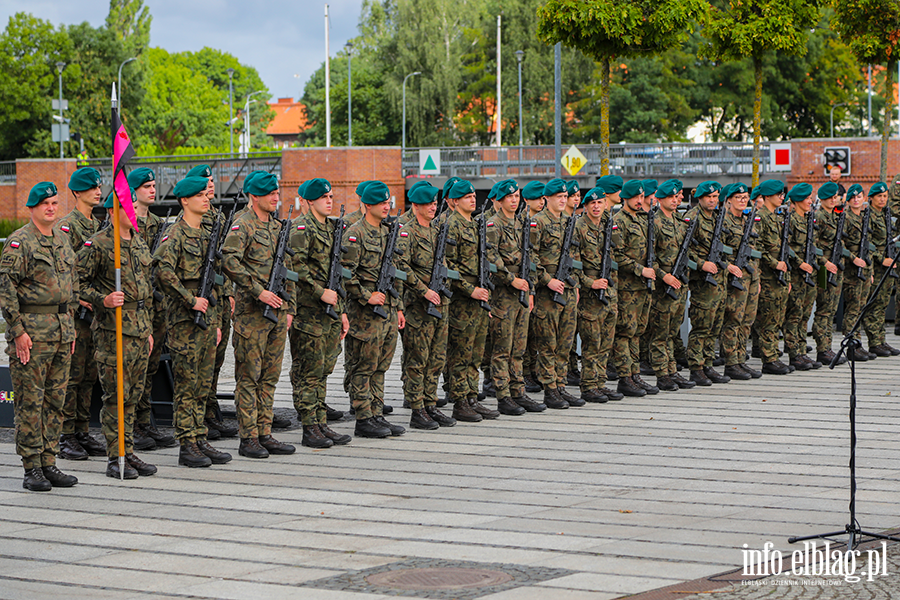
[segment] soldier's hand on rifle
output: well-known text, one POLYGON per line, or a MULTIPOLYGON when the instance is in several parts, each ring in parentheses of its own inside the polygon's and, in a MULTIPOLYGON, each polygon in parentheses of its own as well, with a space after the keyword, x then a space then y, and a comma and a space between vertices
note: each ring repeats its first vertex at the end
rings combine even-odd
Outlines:
POLYGON ((402 311, 398 311, 398 329, 402 330, 405 326, 406 322, 404 315, 402 311))
POLYGON ((196 297, 193 306, 193 310, 198 311, 204 314, 206 313, 209 305, 208 299, 200 297, 196 297))
POLYGON ((805 272, 810 274, 814 271, 813 267, 809 264, 803 261, 800 265, 800 269, 805 272))
POLYGON ((367 303, 374 306, 380 306, 384 305, 386 298, 384 293, 380 292, 373 292, 369 299, 367 303))
POLYGON ((739 279, 743 277, 742 270, 733 264, 729 264, 727 268, 728 272, 735 276, 735 277, 739 279))
POLYGON ((656 273, 655 270, 649 267, 643 267, 641 273, 644 278, 650 279, 655 281, 656 277, 656 273))
POLYGON ((865 260, 862 259, 858 257, 857 257, 853 259, 853 264, 858 267, 864 268, 868 266, 868 265, 865 260))
POLYGON ((79 304, 84 307, 88 310, 92 311, 93 309, 93 305, 83 300, 79 300, 79 304))
POLYGON ((349 330, 349 320, 346 314, 341 314, 341 329, 340 340, 344 340, 349 330))
POLYGON ((836 264, 829 261, 826 261, 825 266, 826 269, 829 273, 836 274, 838 270, 838 268, 836 264))
POLYGON ((433 290, 429 289, 424 295, 425 299, 435 305, 440 305, 441 303, 440 295, 433 290))
POLYGON ((27 333, 24 333, 15 338, 16 354, 22 365, 26 365, 30 359, 30 351, 33 345, 33 343, 30 337, 27 333))
POLYGON ((786 272, 787 270, 787 263, 784 261, 778 261, 776 265, 776 270, 786 272))
POLYGON ((476 287, 473 291, 471 295, 472 298, 479 301, 489 301, 490 295, 489 291, 484 288, 476 287))
POLYGON ((596 290, 601 289, 608 289, 608 279, 595 279, 590 289, 596 290))
POLYGON ((526 280, 515 276, 512 282, 512 287, 520 291, 529 291, 530 287, 526 280))
POLYGON ((714 263, 710 261, 705 261, 701 267, 703 271, 710 273, 714 275, 718 273, 718 266, 714 263))
POLYGON ((563 294, 565 290, 565 284, 561 281, 555 278, 548 281, 547 287, 551 290, 557 293, 563 294))
POLYGON ((112 292, 104 298, 103 303, 106 308, 114 308, 123 306, 124 302, 124 292, 112 292))
POLYGON ((881 264, 885 267, 891 267, 894 261, 890 258, 885 258, 881 264))
POLYGON ((325 289, 321 297, 321 301, 332 306, 336 306, 338 299, 338 294, 333 290, 329 289, 325 289))
POLYGON ((282 307, 283 301, 279 296, 272 292, 267 290, 262 291, 258 298, 261 302, 270 306, 275 309, 282 307))
POLYGON ((668 273, 663 276, 663 282, 670 286, 674 289, 677 290, 681 289, 682 285, 683 285, 681 281, 676 277, 670 273, 668 273))

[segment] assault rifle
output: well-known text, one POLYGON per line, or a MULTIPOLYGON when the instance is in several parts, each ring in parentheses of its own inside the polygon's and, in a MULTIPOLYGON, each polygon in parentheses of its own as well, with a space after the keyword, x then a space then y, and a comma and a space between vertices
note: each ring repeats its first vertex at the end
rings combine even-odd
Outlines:
MULTIPOLYGON (((647 212, 648 221, 646 255, 646 267, 653 269, 653 265, 655 261, 655 230, 654 225, 655 219, 655 215, 658 209, 658 205, 656 205, 647 212)), ((646 285, 648 289, 652 291, 654 280, 650 278, 646 278, 646 285)))
MULTIPOLYGON (((558 280, 573 286, 577 284, 571 276, 572 269, 582 268, 581 261, 575 261, 571 256, 571 247, 579 245, 573 238, 577 215, 569 216, 566 226, 561 247, 559 263, 554 278, 558 280)), ((567 302, 564 295, 554 291, 551 299, 558 304, 565 306, 567 302)))
MULTIPOLYGON (((530 251, 532 247, 530 240, 531 219, 527 218, 522 219, 521 230, 521 237, 520 247, 521 261, 519 269, 518 277, 526 281, 529 286, 529 290, 519 290, 518 299, 521 305, 527 309, 529 306, 529 297, 532 284, 531 277, 531 268, 530 251)), ((520 204, 524 204, 523 200, 520 204)), ((518 211, 516 217, 518 219, 518 211)))
MULTIPOLYGON (((343 238, 345 206, 342 204, 339 218, 334 220, 334 227, 332 237, 332 244, 330 252, 330 258, 328 278, 325 287, 336 292, 341 299, 346 298, 347 293, 343 285, 344 270, 341 264, 341 255, 347 251, 342 242, 343 238)), ((325 304, 325 311, 326 315, 335 320, 339 320, 340 316, 331 304, 325 304)))
MULTIPOLYGON (((394 286, 395 279, 406 280, 406 273, 396 269, 393 263, 394 256, 397 252, 396 245, 400 227, 398 219, 388 217, 381 222, 390 228, 383 254, 375 289, 375 292, 379 292, 397 299, 399 295, 394 286)), ((382 306, 373 306, 373 312, 386 320, 389 316, 382 306)))
MULTIPOLYGON (((732 250, 723 244, 724 222, 726 208, 723 201, 715 209, 716 213, 715 222, 710 245, 710 249, 706 260, 715 264, 719 270, 725 269, 728 265, 723 259, 723 254, 731 254, 732 250)), ((705 272, 705 281, 713 286, 717 286, 715 276, 711 273, 705 272)))
POLYGON ((791 225, 790 222, 791 214, 788 206, 782 205, 776 209, 775 214, 783 216, 781 239, 777 260, 779 262, 784 262, 787 267, 787 271, 778 271, 777 280, 780 285, 788 285, 789 283, 786 278, 786 274, 790 269, 790 265, 788 260, 790 251, 789 242, 791 225))
MULTIPOLYGON (((491 291, 496 288, 490 277, 491 265, 487 255, 487 250, 492 247, 486 240, 487 219, 482 208, 482 215, 476 218, 478 235, 478 262, 477 287, 483 288, 491 291)), ((480 301, 480 306, 485 310, 490 311, 490 304, 486 301, 480 301)), ((495 265, 494 270, 497 270, 495 265)))
MULTIPOLYGON (((168 221, 171 215, 173 207, 170 207, 165 218, 160 224, 152 240, 150 250, 151 256, 155 254, 169 225, 168 221)), ((150 278, 152 289, 153 300, 160 303, 164 298, 162 293, 158 290, 156 282, 156 267, 154 266, 151 271, 150 278)))
MULTIPOLYGON (((829 262, 835 264, 840 271, 845 269, 843 258, 845 256, 849 257, 849 253, 844 246, 842 239, 846 217, 846 204, 837 205, 833 210, 834 214, 838 214, 834 244, 830 253, 829 262)), ((837 286, 837 275, 828 271, 827 278, 827 283, 833 286, 837 286)))
MULTIPOLYGON (((291 217, 293 209, 292 203, 287 218, 281 221, 281 228, 277 240, 275 254, 267 285, 265 290, 275 294, 287 303, 291 299, 286 290, 286 284, 287 280, 298 281, 297 273, 286 268, 284 264, 286 256, 294 256, 294 251, 289 245, 289 240, 291 229, 291 217)), ((263 317, 274 323, 278 323, 278 314, 270 305, 264 304, 263 317)))
MULTIPOLYGON (((814 246, 815 225, 815 216, 813 210, 809 210, 806 215, 806 241, 804 249, 804 254, 803 261, 813 267, 816 255, 822 255, 822 251, 814 246)), ((817 283, 813 275, 809 273, 804 273, 804 283, 814 287, 817 283)))
MULTIPOLYGON (((862 260, 866 262, 867 266, 871 263, 870 256, 871 251, 869 239, 870 235, 870 224, 871 206, 867 204, 863 211, 862 218, 862 227, 858 255, 862 260)), ((856 277, 861 280, 866 280, 865 267, 858 267, 856 277)))
MULTIPOLYGON (((223 276, 216 271, 216 262, 222 258, 221 248, 226 234, 229 230, 237 204, 236 199, 228 217, 224 222, 217 216, 213 223, 210 234, 210 238, 198 287, 198 297, 209 299, 209 305, 214 307, 218 303, 213 291, 215 285, 222 285, 225 281, 223 276)), ((193 323, 205 331, 208 327, 204 313, 195 310, 193 323)))
MULTIPOLYGON (((740 242, 735 256, 734 265, 744 272, 754 273, 754 269, 750 264, 750 258, 761 258, 762 254, 751 248, 751 240, 759 237, 753 229, 756 218, 756 203, 754 202, 744 226, 740 242)), ((745 290, 741 280, 742 279, 730 273, 730 282, 731 286, 739 290, 745 290)))
MULTIPOLYGON (((450 271, 445 264, 446 246, 448 242, 449 226, 449 221, 445 220, 439 229, 437 238, 431 277, 428 286, 429 289, 443 296, 448 299, 452 297, 453 293, 446 284, 446 280, 450 275, 450 271)), ((435 318, 442 319, 443 315, 440 309, 429 301, 426 301, 426 313, 435 318)), ((458 276, 455 271, 453 273, 458 276)))
MULTIPOLYGON (((699 223, 699 219, 692 219, 688 227, 687 231, 680 247, 671 274, 678 279, 684 284, 688 284, 689 278, 687 271, 688 269, 697 270, 697 264, 689 258, 689 249, 693 241, 693 235, 699 223)), ((678 299, 678 292, 670 285, 666 288, 665 293, 673 299, 678 299)))
MULTIPOLYGON (((611 248, 612 250, 612 234, 614 227, 613 217, 610 213, 604 233, 604 243, 602 251, 601 267, 599 278, 609 281, 612 270, 617 269, 617 264, 612 259, 611 248)), ((595 291, 597 299, 605 305, 609 304, 607 297, 607 289, 600 289, 595 291)))
MULTIPOLYGON (((885 221, 887 236, 887 240, 885 250, 885 258, 894 261, 898 251, 895 240, 894 242, 893 220, 889 206, 884 209, 883 213, 885 221)), ((891 268, 889 275, 891 277, 898 278, 900 276, 894 268, 891 268)))

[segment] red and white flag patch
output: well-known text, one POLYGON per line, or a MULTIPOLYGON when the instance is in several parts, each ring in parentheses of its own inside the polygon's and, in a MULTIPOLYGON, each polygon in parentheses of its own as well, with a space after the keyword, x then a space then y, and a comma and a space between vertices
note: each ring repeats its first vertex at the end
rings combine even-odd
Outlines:
POLYGON ((164 242, 169 239, 169 238, 168 234, 161 239, 160 243, 164 242))
POLYGON ((13 248, 19 248, 20 246, 20 244, 19 243, 14 241, 15 242, 11 242, 10 245, 13 248))
POLYGON ((68 233, 70 232, 70 228, 68 226, 62 225, 64 226, 60 226, 60 230, 66 233, 68 233))
POLYGON ((531 220, 530 225, 532 227, 537 227, 537 225, 536 221, 531 220))
POLYGON ((409 234, 407 232, 403 232, 401 231, 399 235, 402 237, 408 237, 409 234))
POLYGON ((297 229, 303 231, 301 230, 305 230, 305 225, 298 225, 297 229))
POLYGON ((354 236, 349 236, 348 239, 351 242, 356 242, 357 240, 358 239, 354 236))
POLYGON ((90 240, 88 240, 84 242, 84 246, 86 246, 90 247, 92 245, 92 241, 90 240))
POLYGON ((239 225, 235 225, 231 227, 231 231, 235 231, 239 230, 239 225))

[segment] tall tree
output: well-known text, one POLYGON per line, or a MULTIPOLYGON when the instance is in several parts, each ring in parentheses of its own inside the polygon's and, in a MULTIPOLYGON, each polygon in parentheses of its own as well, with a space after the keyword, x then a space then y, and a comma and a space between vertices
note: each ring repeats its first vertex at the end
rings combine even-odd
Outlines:
POLYGON ((614 57, 658 54, 681 43, 689 33, 692 23, 705 15, 708 6, 704 0, 600 0, 592 2, 577 0, 550 0, 538 10, 539 22, 537 33, 539 38, 548 45, 560 42, 567 46, 576 48, 600 64, 601 94, 600 140, 601 174, 609 173, 609 118, 611 63, 614 57))
POLYGON ((831 25, 848 45, 861 64, 880 64, 886 66, 884 93, 885 108, 882 136, 880 179, 885 182, 887 175, 887 163, 888 141, 891 129, 891 115, 893 104, 893 74, 900 49, 900 4, 895 0, 846 0, 839 2, 833 1, 834 16, 831 25))
POLYGON ((107 28, 114 32, 119 40, 123 42, 126 49, 133 57, 138 57, 149 45, 152 18, 148 7, 143 6, 143 0, 110 0, 110 6, 106 21, 107 28))

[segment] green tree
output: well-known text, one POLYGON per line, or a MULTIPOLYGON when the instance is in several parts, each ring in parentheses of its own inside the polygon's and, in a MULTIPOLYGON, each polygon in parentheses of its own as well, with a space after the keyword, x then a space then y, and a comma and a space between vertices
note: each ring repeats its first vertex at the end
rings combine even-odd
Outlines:
POLYGON ((107 28, 115 33, 117 39, 123 42, 126 52, 132 57, 137 57, 149 47, 150 33, 152 18, 148 7, 143 6, 143 0, 110 0, 110 6, 106 21, 107 28))
POLYGON ((614 57, 658 54, 681 43, 687 35, 693 22, 704 16, 708 5, 702 0, 599 0, 591 3, 579 0, 550 0, 538 10, 539 22, 537 33, 539 38, 548 45, 559 42, 575 48, 600 63, 600 110, 601 174, 609 173, 609 131, 611 62, 614 57))
POLYGON ((885 182, 887 175, 887 159, 888 143, 891 127, 891 115, 893 104, 893 74, 900 49, 900 4, 895 0, 847 0, 840 2, 833 2, 834 16, 831 22, 833 27, 847 44, 861 64, 877 64, 886 66, 884 89, 884 118, 882 132, 881 163, 880 179, 885 182))

